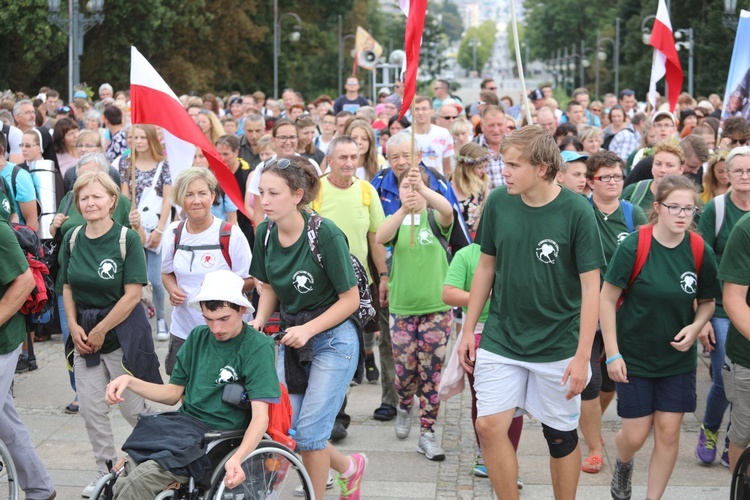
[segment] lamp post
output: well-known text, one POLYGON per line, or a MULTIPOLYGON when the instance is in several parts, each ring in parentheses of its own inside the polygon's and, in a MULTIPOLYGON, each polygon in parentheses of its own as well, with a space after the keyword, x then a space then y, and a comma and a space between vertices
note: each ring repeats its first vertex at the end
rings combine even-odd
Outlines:
POLYGON ((91 14, 88 18, 80 9, 79 0, 68 0, 68 14, 67 18, 60 16, 61 0, 48 0, 49 11, 48 22, 68 32, 68 103, 73 101, 74 88, 80 81, 80 59, 83 54, 84 36, 93 26, 103 23, 105 17, 103 13, 104 0, 88 0, 87 9, 91 14))
POLYGON ((737 18, 736 16, 737 0, 724 0, 724 15, 723 22, 724 26, 732 29, 736 31, 737 27, 737 18))
POLYGON ((338 64, 339 71, 338 80, 338 85, 339 91, 343 93, 343 82, 344 60, 344 49, 345 43, 347 39, 355 39, 355 35, 350 34, 343 36, 343 16, 339 14, 338 19, 338 53, 339 57, 338 64))
POLYGON ((273 55, 274 77, 274 99, 278 99, 278 59, 281 49, 281 24, 285 16, 291 17, 295 19, 297 23, 291 36, 291 40, 295 41, 299 40, 299 32, 301 29, 301 19, 296 13, 290 12, 279 15, 278 8, 278 0, 274 0, 274 26, 273 55))
POLYGON ((612 43, 615 55, 614 59, 615 81, 615 90, 616 96, 619 92, 619 59, 617 56, 619 52, 616 41, 608 37, 602 37, 598 31, 597 33, 595 66, 595 93, 598 99, 600 96, 600 62, 606 61, 607 57, 607 53, 602 48, 602 44, 606 42, 612 43))
POLYGON ((680 29, 676 30, 674 35, 676 39, 680 40, 683 36, 687 36, 687 41, 676 42, 675 46, 678 51, 682 48, 688 49, 688 92, 692 97, 694 93, 694 33, 692 28, 687 28, 685 29, 680 29))
POLYGON ((476 74, 477 72, 477 47, 481 47, 481 43, 475 35, 470 42, 469 42, 473 49, 473 69, 476 74))

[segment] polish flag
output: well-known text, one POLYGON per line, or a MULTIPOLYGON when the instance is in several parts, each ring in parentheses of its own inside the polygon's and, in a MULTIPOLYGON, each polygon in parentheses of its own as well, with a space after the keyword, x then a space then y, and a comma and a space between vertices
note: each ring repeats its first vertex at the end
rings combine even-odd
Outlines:
POLYGON ((247 216, 243 194, 233 173, 195 122, 189 115, 176 95, 154 68, 135 47, 131 47, 131 72, 130 76, 131 108, 131 119, 133 124, 151 124, 162 128, 171 174, 173 181, 184 170, 192 165, 196 147, 201 149, 221 187, 238 208, 247 216))
POLYGON ((419 58, 427 6, 427 0, 399 0, 399 6, 407 17, 405 33, 405 56, 404 67, 402 70, 402 80, 404 84, 404 97, 399 117, 400 120, 409 109, 416 91, 416 85, 417 73, 419 65, 419 58))
POLYGON ((659 0, 658 8, 650 39, 650 45, 654 47, 650 84, 648 98, 654 108, 656 107, 656 83, 666 76, 667 90, 670 112, 674 111, 679 95, 682 89, 683 77, 683 72, 675 45, 674 37, 668 9, 664 0, 659 0))

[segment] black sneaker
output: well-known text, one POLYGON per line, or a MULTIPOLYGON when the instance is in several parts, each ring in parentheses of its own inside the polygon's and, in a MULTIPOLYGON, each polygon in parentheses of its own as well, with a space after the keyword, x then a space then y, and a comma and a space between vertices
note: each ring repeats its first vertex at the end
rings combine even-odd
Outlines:
POLYGON ((376 365, 374 355, 373 353, 366 355, 365 360, 365 372, 366 378, 369 383, 376 383, 379 377, 380 373, 376 365))
POLYGON ((338 441, 347 437, 347 431, 343 423, 336 421, 331 432, 331 436, 330 437, 331 441, 338 441))
POLYGON ((15 374, 18 374, 30 371, 30 365, 28 357, 26 354, 20 354, 15 370, 15 374))
POLYGON ((611 495, 613 500, 630 500, 632 493, 632 486, 631 482, 633 466, 633 462, 632 458, 629 462, 624 463, 617 459, 613 472, 613 475, 611 483, 611 495))

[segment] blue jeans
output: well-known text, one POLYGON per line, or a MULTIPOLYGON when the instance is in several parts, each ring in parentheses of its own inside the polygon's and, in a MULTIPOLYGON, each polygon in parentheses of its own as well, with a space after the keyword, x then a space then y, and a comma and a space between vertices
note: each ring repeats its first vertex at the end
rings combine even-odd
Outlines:
POLYGON ((153 301, 157 320, 164 319, 165 315, 164 301, 165 299, 165 290, 162 281, 161 264, 162 266, 161 249, 158 253, 146 248, 145 250, 147 265, 147 273, 148 279, 153 288, 153 301))
MULTIPOLYGON (((350 383, 356 370, 359 358, 359 342, 356 326, 352 320, 346 320, 343 324, 313 337, 313 361, 306 369, 308 373, 308 385, 305 394, 289 394, 293 410, 292 428, 296 431, 295 437, 300 451, 312 451, 324 449, 330 436, 336 416, 344 400, 350 383)), ((280 349, 277 368, 281 380, 284 380, 284 349, 280 349)))
POLYGON ((722 368, 725 362, 725 344, 730 321, 726 318, 720 318, 715 316, 710 320, 713 328, 716 341, 713 351, 710 352, 711 368, 713 376, 713 382, 707 396, 706 407, 703 423, 704 427, 716 433, 721 426, 723 416, 729 404, 725 395, 723 379, 722 368))
MULTIPOLYGON (((64 310, 63 297, 61 292, 57 297, 58 307, 59 312, 60 316, 60 323, 62 335, 63 343, 63 348, 65 348, 68 339, 70 335, 70 330, 69 330, 67 317, 64 310)), ((73 370, 68 370, 70 380, 70 384, 73 390, 76 391, 76 388, 74 372, 73 370)))

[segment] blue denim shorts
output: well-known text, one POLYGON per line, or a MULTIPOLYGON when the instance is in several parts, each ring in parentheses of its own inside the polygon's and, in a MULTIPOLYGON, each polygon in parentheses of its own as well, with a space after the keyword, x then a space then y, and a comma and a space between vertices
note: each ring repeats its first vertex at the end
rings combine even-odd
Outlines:
POLYGON ((616 383, 617 399, 617 414, 622 418, 638 418, 651 415, 657 411, 679 413, 691 413, 695 411, 697 403, 696 386, 696 370, 690 372, 663 377, 647 378, 628 375, 628 383, 616 383))
MULTIPOLYGON (((336 416, 343 402, 359 361, 359 340, 355 323, 350 319, 336 327, 313 336, 313 362, 307 367, 308 375, 308 386, 305 394, 289 394, 293 410, 292 428, 296 431, 295 437, 300 451, 314 451, 326 448, 336 416)), ((280 380, 284 380, 284 350, 280 349, 277 365, 277 370, 280 380)))

